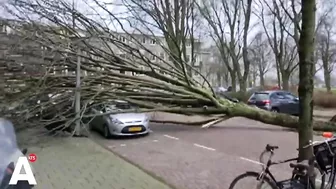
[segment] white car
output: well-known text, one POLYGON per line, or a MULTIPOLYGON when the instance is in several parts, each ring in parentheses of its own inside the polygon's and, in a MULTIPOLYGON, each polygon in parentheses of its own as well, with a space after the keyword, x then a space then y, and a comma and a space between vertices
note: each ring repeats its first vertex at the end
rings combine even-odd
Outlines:
POLYGON ((91 113, 95 114, 100 116, 95 116, 89 124, 91 130, 95 130, 103 134, 104 138, 108 138, 112 136, 124 136, 145 135, 150 132, 149 125, 150 117, 144 113, 137 112, 138 107, 132 105, 127 102, 123 101, 112 101, 114 102, 109 102, 105 104, 98 105, 91 109, 91 113), (130 111, 126 113, 124 111, 130 111), (105 114, 103 115, 99 115, 100 114, 105 114))

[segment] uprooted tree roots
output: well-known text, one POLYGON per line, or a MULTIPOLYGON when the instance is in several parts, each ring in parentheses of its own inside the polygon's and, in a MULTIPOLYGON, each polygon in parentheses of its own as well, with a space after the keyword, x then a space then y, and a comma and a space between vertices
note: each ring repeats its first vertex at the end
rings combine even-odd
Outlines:
MULTIPOLYGON (((159 111, 190 115, 218 115, 216 119, 209 120, 208 126, 222 118, 240 116, 260 121, 264 123, 284 126, 284 127, 296 129, 298 125, 298 118, 286 115, 273 113, 248 106, 242 103, 236 103, 218 96, 212 90, 210 85, 203 77, 201 82, 191 77, 190 73, 198 72, 179 56, 171 53, 171 49, 163 48, 170 56, 172 61, 167 61, 153 53, 139 42, 135 38, 127 43, 120 41, 117 35, 101 24, 75 10, 63 1, 56 3, 41 0, 38 6, 32 2, 16 1, 15 8, 28 15, 33 14, 49 20, 51 24, 38 24, 20 15, 21 21, 17 23, 7 23, 17 30, 16 34, 43 48, 43 52, 27 49, 19 52, 26 57, 34 57, 37 61, 25 63, 24 67, 30 67, 34 65, 38 72, 44 71, 42 76, 37 77, 25 75, 18 79, 27 84, 20 92, 7 94, 7 104, 21 104, 14 110, 15 117, 20 117, 23 125, 35 125, 38 117, 40 125, 49 125, 54 124, 62 126, 52 127, 51 130, 68 128, 75 120, 74 105, 74 98, 76 78, 75 74, 64 74, 65 72, 75 70, 79 58, 82 72, 81 83, 81 113, 80 119, 84 120, 99 115, 92 115, 87 111, 92 104, 103 103, 112 99, 126 100, 141 107, 140 111, 146 112, 159 111), (75 14, 78 29, 74 30, 72 25, 66 22, 75 14), (152 61, 147 56, 154 56, 156 61, 152 61), (85 32, 85 37, 81 36, 80 32, 85 32), (123 54, 116 54, 117 50, 123 54)), ((313 125, 315 130, 336 131, 335 123, 315 121, 313 125)), ((133 36, 125 31, 131 37, 133 36)))

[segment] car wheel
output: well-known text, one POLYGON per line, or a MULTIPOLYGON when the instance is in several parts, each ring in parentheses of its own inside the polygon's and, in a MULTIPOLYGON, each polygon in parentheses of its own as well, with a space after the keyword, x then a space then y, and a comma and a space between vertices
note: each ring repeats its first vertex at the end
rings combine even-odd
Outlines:
POLYGON ((273 108, 272 107, 271 112, 275 112, 278 113, 279 111, 279 109, 277 108, 273 108))
POLYGON ((109 129, 107 125, 104 125, 104 132, 103 133, 105 138, 107 139, 111 137, 111 135, 109 129))

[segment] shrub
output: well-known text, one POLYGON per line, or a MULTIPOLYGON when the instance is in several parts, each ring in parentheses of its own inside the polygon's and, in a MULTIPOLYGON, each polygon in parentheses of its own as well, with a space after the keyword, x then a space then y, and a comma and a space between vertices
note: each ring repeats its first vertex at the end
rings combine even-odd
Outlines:
POLYGON ((317 91, 315 92, 314 93, 314 105, 326 108, 336 108, 336 95, 334 93, 330 93, 323 91, 317 91))

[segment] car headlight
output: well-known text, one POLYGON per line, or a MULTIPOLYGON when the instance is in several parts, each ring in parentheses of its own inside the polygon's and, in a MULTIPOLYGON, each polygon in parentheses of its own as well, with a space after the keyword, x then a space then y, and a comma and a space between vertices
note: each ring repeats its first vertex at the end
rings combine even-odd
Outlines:
POLYGON ((112 118, 111 120, 113 124, 122 124, 124 123, 120 121, 120 120, 112 118))

